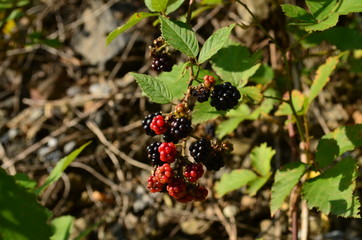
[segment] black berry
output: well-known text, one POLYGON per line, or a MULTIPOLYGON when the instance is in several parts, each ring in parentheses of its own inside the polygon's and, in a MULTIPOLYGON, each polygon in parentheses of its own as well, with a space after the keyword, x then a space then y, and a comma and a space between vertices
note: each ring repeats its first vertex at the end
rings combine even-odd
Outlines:
POLYGON ((210 101, 211 106, 215 107, 218 111, 222 110, 224 111, 228 110, 232 108, 238 104, 238 101, 241 97, 240 93, 236 87, 232 86, 230 82, 225 82, 227 83, 219 84, 215 85, 214 89, 211 94, 211 103, 210 101))
POLYGON ((208 159, 204 162, 203 163, 207 170, 211 171, 217 171, 221 169, 225 164, 222 153, 218 151, 212 151, 208 159))
POLYGON ((204 138, 192 143, 189 148, 190 154, 194 159, 197 162, 205 162, 208 158, 211 151, 211 145, 209 141, 204 138))
POLYGON ((147 135, 154 136, 157 134, 150 128, 150 125, 154 117, 158 115, 162 115, 161 114, 160 112, 156 113, 153 113, 145 117, 143 121, 142 122, 143 127, 147 135))
POLYGON ((193 130, 191 126, 191 120, 183 117, 182 118, 178 118, 172 121, 170 130, 170 134, 175 138, 173 139, 181 139, 187 137, 192 131, 193 130))
POLYGON ((204 87, 199 87, 201 88, 193 89, 191 91, 191 95, 195 97, 197 97, 197 101, 201 103, 207 101, 210 95, 210 90, 204 87))
POLYGON ((161 53, 159 54, 153 58, 152 64, 152 68, 156 71, 161 72, 170 72, 175 62, 173 58, 173 57, 166 53, 161 53))
POLYGON ((158 149, 161 144, 161 142, 155 142, 147 146, 148 157, 154 165, 155 165, 159 166, 164 164, 164 162, 160 160, 160 154, 158 150, 158 149))

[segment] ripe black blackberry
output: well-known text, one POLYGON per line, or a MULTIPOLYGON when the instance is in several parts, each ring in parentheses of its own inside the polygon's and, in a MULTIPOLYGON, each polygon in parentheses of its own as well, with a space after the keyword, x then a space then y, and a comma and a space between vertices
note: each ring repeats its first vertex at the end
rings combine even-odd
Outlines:
POLYGON ((228 110, 232 108, 238 104, 238 101, 241 97, 240 93, 236 87, 232 86, 230 82, 225 82, 227 83, 219 84, 215 85, 214 89, 211 93, 211 103, 210 101, 211 106, 215 107, 218 111, 222 110, 224 111, 228 110))
POLYGON ((170 133, 173 137, 173 138, 178 140, 186 137, 191 133, 193 129, 191 126, 191 120, 188 119, 184 117, 180 118, 178 118, 172 121, 171 124, 170 133))
POLYGON ((162 135, 164 136, 162 136, 164 141, 167 142, 171 142, 175 144, 177 144, 179 142, 179 138, 175 138, 170 132, 171 131, 167 131, 167 132, 162 135))
POLYGON ((225 164, 222 153, 214 150, 215 151, 212 151, 208 159, 204 162, 203 163, 205 167, 206 167, 208 171, 217 171, 221 169, 225 164))
POLYGON ((199 87, 201 88, 195 88, 197 89, 193 88, 191 91, 191 95, 195 97, 197 97, 197 101, 201 103, 207 101, 210 95, 210 91, 209 89, 204 87, 199 87))
POLYGON ((175 62, 172 56, 166 53, 158 53, 153 59, 152 63, 152 67, 155 71, 162 72, 162 71, 166 72, 170 72, 175 62))
POLYGON ((208 158, 210 154, 211 150, 211 145, 209 141, 207 139, 203 138, 199 140, 192 143, 189 148, 190 154, 194 159, 197 162, 205 162, 208 158))
POLYGON ((160 160, 160 154, 158 150, 158 149, 161 144, 161 142, 155 142, 147 146, 148 157, 154 165, 160 166, 164 164, 164 162, 160 160))
POLYGON ((163 115, 159 112, 155 113, 154 113, 147 115, 149 116, 146 116, 142 122, 143 128, 145 130, 146 134, 151 136, 155 136, 156 134, 150 127, 150 125, 154 117, 158 115, 163 115))

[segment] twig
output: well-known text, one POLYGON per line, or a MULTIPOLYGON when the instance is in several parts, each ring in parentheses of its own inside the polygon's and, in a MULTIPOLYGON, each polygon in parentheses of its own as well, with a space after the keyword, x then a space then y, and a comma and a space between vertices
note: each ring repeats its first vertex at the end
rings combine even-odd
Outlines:
POLYGON ((188 11, 187 13, 186 24, 190 24, 191 19, 192 11, 193 0, 189 0, 188 11))
POLYGON ((133 159, 118 149, 111 143, 108 141, 102 132, 95 123, 91 122, 92 121, 87 121, 86 124, 89 129, 97 136, 101 143, 105 145, 110 151, 117 155, 131 165, 135 166, 148 171, 152 171, 154 169, 148 165, 145 164, 133 159))
POLYGON ((237 235, 236 228, 231 225, 226 218, 222 212, 220 208, 216 202, 213 206, 214 211, 218 217, 225 228, 225 229, 229 236, 229 240, 237 240, 237 235))

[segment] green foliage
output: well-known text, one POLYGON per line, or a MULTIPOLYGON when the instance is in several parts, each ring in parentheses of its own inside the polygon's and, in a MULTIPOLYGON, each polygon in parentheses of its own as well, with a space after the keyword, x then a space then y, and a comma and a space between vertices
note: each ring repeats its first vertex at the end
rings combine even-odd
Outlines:
POLYGON ((38 195, 44 190, 51 184, 57 181, 61 176, 61 175, 71 162, 73 162, 76 157, 82 152, 84 148, 88 146, 91 142, 88 142, 84 144, 79 148, 75 150, 65 157, 60 160, 56 165, 48 177, 45 181, 44 184, 35 190, 35 194, 38 195))
POLYGON ((306 3, 310 12, 310 13, 300 7, 288 4, 282 4, 281 6, 283 11, 290 19, 291 23, 299 26, 303 28, 307 31, 322 31, 335 26, 337 23, 340 15, 345 15, 354 12, 362 12, 362 5, 361 1, 357 0, 344 0, 338 2, 334 0, 306 0, 306 3))
POLYGON ((0 169, 0 206, 1 204, 0 213, 0 233, 1 239, 12 240, 27 240, 31 239, 38 240, 48 240, 51 235, 51 229, 49 225, 47 225, 48 213, 46 209, 38 203, 34 194, 29 192, 26 188, 16 183, 14 177, 7 175, 3 169, 0 169))
POLYGON ((271 160, 274 155, 275 155, 276 151, 269 147, 268 147, 266 143, 264 143, 260 145, 260 146, 253 149, 250 155, 252 165, 258 174, 262 176, 265 176, 269 174, 271 169, 271 160))
POLYGON ((315 160, 320 168, 324 168, 330 165, 335 159, 343 154, 348 151, 354 150, 357 146, 358 147, 362 146, 362 124, 347 126, 340 127, 330 133, 323 136, 319 142, 315 156, 315 160))
POLYGON ((170 93, 171 96, 171 100, 179 99, 186 93, 188 84, 189 76, 186 71, 185 72, 182 65, 174 65, 172 71, 170 72, 165 72, 161 73, 158 77, 154 77, 157 79, 165 85, 170 93))
POLYGON ((264 185, 272 174, 270 170, 271 169, 270 162, 276 151, 269 147, 268 148, 266 143, 262 143, 259 147, 254 147, 250 154, 251 162, 254 169, 256 170, 257 174, 252 171, 245 169, 237 169, 232 171, 228 174, 224 174, 219 182, 216 183, 215 188, 217 196, 220 197, 232 191, 244 186, 248 186, 248 191, 251 196, 255 195, 260 188, 264 185))
MULTIPOLYGON (((298 90, 293 90, 292 93, 292 102, 295 110, 298 115, 302 115, 305 114, 306 110, 306 106, 308 102, 308 101, 304 94, 302 93, 298 90)), ((279 107, 275 115, 278 116, 293 115, 293 112, 289 102, 283 102, 279 107)))
POLYGON ((229 39, 221 49, 212 58, 212 68, 222 79, 226 79, 230 82, 235 86, 239 88, 245 86, 248 80, 257 70, 261 65, 256 63, 260 60, 261 55, 260 51, 251 55, 247 48, 234 41, 229 39))
POLYGON ((208 102, 198 103, 196 104, 194 110, 192 119, 192 123, 195 124, 196 124, 208 121, 216 118, 225 113, 224 111, 218 111, 213 107, 210 105, 210 101, 206 101, 208 102))
POLYGON ((223 174, 219 183, 218 181, 215 186, 216 194, 219 197, 221 197, 227 193, 240 188, 241 187, 246 185, 251 181, 252 181, 257 178, 256 174, 249 170, 245 169, 239 169, 231 171, 229 174, 223 174))
POLYGON ((31 2, 28 0, 2 0, 0 3, 0 10, 4 9, 8 9, 22 7, 27 5, 31 2))
POLYGON ((313 33, 306 38, 302 42, 303 45, 308 47, 315 46, 319 45, 323 40, 335 46, 339 49, 343 51, 345 50, 362 49, 362 33, 356 29, 348 28, 349 27, 336 26, 336 27, 326 30, 327 31, 313 33))
POLYGON ((166 14, 169 14, 173 12, 179 8, 182 4, 185 1, 183 0, 168 0, 166 11, 166 14))
POLYGON ((239 93, 240 91, 241 95, 244 95, 252 100, 256 103, 259 103, 262 99, 263 97, 261 93, 259 88, 252 86, 249 86, 245 87, 239 88, 239 93))
POLYGON ((284 165, 281 169, 277 170, 275 177, 274 183, 272 187, 272 193, 270 205, 271 213, 273 216, 276 212, 282 205, 285 199, 291 192, 294 187, 299 181, 299 180, 304 173, 306 169, 306 165, 300 162, 291 162, 291 163, 284 165))
POLYGON ((176 49, 190 57, 196 58, 199 52, 199 47, 196 35, 193 31, 190 26, 182 22, 168 19, 164 17, 160 17, 161 25, 161 29, 162 35, 168 44, 169 44, 176 49))
POLYGON ((17 173, 14 177, 15 180, 17 184, 27 189, 32 192, 34 191, 37 184, 36 181, 35 181, 31 179, 25 174, 21 173, 17 173))
POLYGON ((319 210, 326 214, 332 213, 338 216, 360 218, 359 211, 360 204, 357 196, 353 194, 356 186, 357 169, 356 162, 352 157, 348 157, 343 159, 334 166, 318 176, 309 180, 303 184, 302 193, 303 198, 307 201, 309 208, 315 207, 319 210))
POLYGON ((258 84, 267 84, 271 82, 274 78, 274 73, 272 68, 266 64, 261 64, 261 65, 255 73, 249 80, 258 84))
POLYGON ((203 63, 209 59, 221 49, 227 40, 228 40, 232 30, 234 28, 235 24, 231 24, 230 26, 222 28, 217 31, 208 38, 202 48, 198 59, 199 63, 203 63))
POLYGON ((163 104, 170 103, 172 99, 172 96, 170 91, 166 85, 161 81, 158 78, 143 74, 131 73, 132 75, 135 79, 145 95, 150 98, 150 100, 156 103, 163 104))
POLYGON ((148 9, 153 12, 162 12, 166 9, 168 2, 168 0, 145 0, 145 3, 148 9))
POLYGON ((333 57, 329 57, 326 61, 326 63, 320 66, 317 71, 312 85, 310 89, 310 92, 308 100, 310 105, 311 103, 317 96, 322 90, 323 88, 329 80, 332 72, 335 68, 337 64, 339 61, 339 56, 335 56, 333 57))
POLYGON ((50 240, 68 240, 72 231, 74 219, 74 217, 70 216, 62 216, 52 220, 50 224, 53 229, 53 234, 50 240))
POLYGON ((155 13, 137 12, 139 13, 134 13, 126 22, 126 23, 119 27, 115 29, 107 36, 106 43, 107 45, 111 43, 116 37, 125 31, 132 27, 138 23, 142 20, 146 18, 154 16, 158 16, 160 14, 155 13))

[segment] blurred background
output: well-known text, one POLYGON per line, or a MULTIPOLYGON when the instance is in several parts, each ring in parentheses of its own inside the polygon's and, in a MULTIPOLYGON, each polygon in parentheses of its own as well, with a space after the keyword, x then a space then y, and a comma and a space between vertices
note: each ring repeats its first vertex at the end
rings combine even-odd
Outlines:
MULTIPOLYGON (((41 185, 58 160, 91 139, 91 144, 64 173, 61 179, 42 194, 40 201, 57 216, 71 215, 76 218, 72 237, 85 230, 91 231, 86 239, 289 239, 287 211, 283 210, 271 219, 269 207, 271 181, 254 197, 249 197, 239 189, 218 200, 214 195, 213 187, 215 180, 232 169, 251 166, 248 154, 252 148, 265 141, 277 151, 273 165, 275 169, 290 159, 291 153, 288 135, 280 121, 270 118, 253 121, 245 121, 234 133, 229 135, 235 150, 223 169, 216 173, 208 173, 201 181, 209 190, 209 197, 205 202, 184 204, 175 202, 166 194, 151 194, 145 186, 152 167, 147 157, 146 146, 155 140, 144 133, 140 123, 147 114, 159 111, 169 112, 172 106, 154 104, 144 98, 129 71, 157 75, 151 68, 148 46, 160 35, 158 26, 153 26, 154 18, 149 18, 115 39, 110 45, 106 46, 106 36, 136 12, 148 11, 142 0, 56 0, 23 0, 0 3, 0 164, 10 174, 25 173, 41 185)), ((343 124, 362 123, 361 84, 362 63, 360 51, 354 51, 344 67, 339 68, 311 111, 311 134, 317 138, 343 124)), ((260 50, 263 54, 263 62, 271 67, 273 73, 271 79, 278 79, 278 73, 284 69, 280 54, 259 29, 252 25, 250 15, 240 5, 215 0, 211 1, 196 1, 198 12, 192 23, 201 43, 217 29, 235 22, 244 23, 245 29, 235 28, 232 36, 253 51, 260 50)), ((312 210, 310 219, 312 239, 362 239, 362 221, 324 216, 312 210)), ((244 1, 271 35, 283 44, 293 43, 293 32, 287 29, 285 17, 276 0, 247 0, 244 1)), ((307 48, 300 47, 300 59, 294 59, 293 67, 296 73, 302 73, 298 79, 306 80, 337 48, 328 42, 320 42, 307 48)), ((361 33, 362 17, 358 14, 340 17, 339 26, 349 26, 361 33)), ((213 136, 217 120, 198 127, 198 130, 213 136)), ((187 0, 171 17, 183 17, 187 11, 187 0)), ((356 155, 361 164, 361 155, 357 149, 356 155)), ((303 6, 303 2, 285 1, 303 6)))

